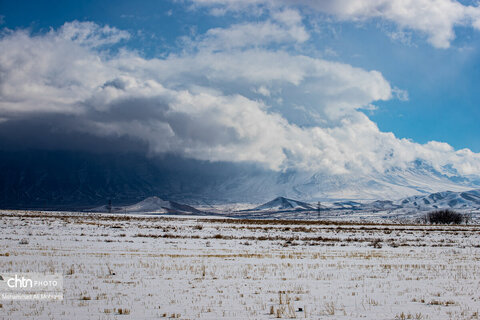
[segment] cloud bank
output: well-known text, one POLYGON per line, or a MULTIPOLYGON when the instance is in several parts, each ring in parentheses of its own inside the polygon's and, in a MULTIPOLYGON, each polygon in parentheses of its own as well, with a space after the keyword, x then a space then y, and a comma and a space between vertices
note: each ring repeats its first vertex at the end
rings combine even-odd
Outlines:
POLYGON ((298 0, 191 0, 195 5, 210 7, 213 14, 222 14, 228 11, 260 12, 266 10, 277 10, 283 7, 294 6, 303 6, 306 12, 316 12, 330 15, 340 21, 348 21, 359 22, 378 18, 394 24, 401 30, 405 29, 417 31, 425 35, 429 43, 437 48, 448 48, 455 37, 454 27, 472 27, 480 31, 480 6, 465 5, 455 0, 366 0, 362 1, 354 0, 324 0, 320 1, 298 0))
POLYGON ((424 160, 441 172, 453 169, 464 175, 480 175, 480 155, 465 149, 456 151, 446 143, 432 142, 422 145, 406 139, 398 139, 391 133, 382 132, 361 110, 371 108, 375 101, 393 99, 399 95, 399 89, 395 88, 377 71, 360 69, 347 64, 292 53, 287 47, 270 47, 271 42, 291 46, 299 45, 308 39, 299 11, 285 8, 261 22, 240 24, 208 30, 205 34, 185 40, 185 50, 180 54, 171 54, 161 59, 148 59, 127 48, 112 51, 131 36, 124 31, 88 22, 70 22, 45 34, 33 35, 24 30, 4 31, 0 41, 0 127, 16 121, 48 123, 49 118, 57 120, 51 122, 49 130, 60 134, 87 133, 102 138, 121 138, 147 145, 151 154, 171 153, 198 160, 258 163, 272 170, 296 170, 334 174, 366 174, 407 167, 415 160, 424 160))

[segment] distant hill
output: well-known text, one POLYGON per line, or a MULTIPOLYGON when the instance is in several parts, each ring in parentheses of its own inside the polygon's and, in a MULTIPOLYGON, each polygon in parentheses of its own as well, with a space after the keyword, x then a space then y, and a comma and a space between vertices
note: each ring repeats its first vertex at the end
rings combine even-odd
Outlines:
POLYGON ((462 192, 455 192, 449 191, 433 193, 425 196, 414 196, 403 199, 397 203, 403 207, 422 209, 421 210, 446 208, 459 209, 480 209, 480 188, 475 190, 473 190, 462 192))
MULTIPOLYGON (((427 195, 413 196, 404 198, 397 200, 377 200, 369 202, 343 201, 334 202, 323 207, 323 210, 350 210, 370 212, 373 211, 392 211, 406 209, 421 211, 429 211, 439 209, 480 210, 480 189, 460 192, 447 191, 432 193, 427 195)), ((278 197, 273 200, 249 210, 254 211, 278 212, 285 211, 312 211, 317 209, 313 205, 296 200, 283 197, 278 197)))
POLYGON ((203 212, 191 206, 186 205, 182 204, 176 202, 163 200, 155 196, 144 199, 136 204, 125 206, 117 206, 113 207, 109 210, 108 206, 104 205, 99 207, 87 210, 93 212, 100 212, 123 213, 157 213, 180 214, 193 214, 198 215, 203 214, 203 212))
POLYGON ((413 196, 394 201, 380 200, 366 203, 355 207, 358 210, 369 211, 376 211, 404 209, 409 209, 421 211, 429 211, 439 209, 477 210, 475 209, 480 209, 480 189, 460 192, 446 191, 433 193, 426 195, 413 196))
POLYGON ((252 210, 270 210, 274 211, 289 210, 315 210, 312 206, 307 203, 296 200, 290 199, 283 197, 278 197, 270 201, 255 208, 252 210))

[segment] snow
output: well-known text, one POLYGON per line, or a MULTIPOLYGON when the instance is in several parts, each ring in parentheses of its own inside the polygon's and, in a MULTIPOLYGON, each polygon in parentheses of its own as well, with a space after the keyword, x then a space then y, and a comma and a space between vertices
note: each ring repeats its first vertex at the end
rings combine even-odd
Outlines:
POLYGON ((448 226, 432 226, 401 224, 387 224, 300 221, 246 220, 215 218, 61 212, 1 211, 0 216, 1 235, 0 264, 1 272, 59 272, 64 274, 64 300, 59 302, 1 301, 0 313, 7 319, 92 319, 153 319, 174 317, 184 319, 273 319, 278 318, 339 319, 476 319, 480 311, 480 278, 480 226, 472 225, 448 226), (21 244, 24 238, 28 238, 28 244, 21 244))

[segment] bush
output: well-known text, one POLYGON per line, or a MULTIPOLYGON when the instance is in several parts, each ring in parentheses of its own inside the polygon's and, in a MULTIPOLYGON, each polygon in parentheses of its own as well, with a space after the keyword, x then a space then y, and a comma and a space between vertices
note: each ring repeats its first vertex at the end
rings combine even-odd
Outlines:
POLYGON ((459 224, 465 221, 466 221, 466 219, 464 215, 449 209, 435 211, 427 213, 426 218, 426 222, 434 224, 459 224))

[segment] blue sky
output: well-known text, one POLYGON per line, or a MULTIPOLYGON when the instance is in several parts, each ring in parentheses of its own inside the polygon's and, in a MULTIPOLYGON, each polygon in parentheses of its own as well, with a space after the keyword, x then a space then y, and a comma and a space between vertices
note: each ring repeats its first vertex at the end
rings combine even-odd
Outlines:
MULTIPOLYGON (((20 30, 26 31, 30 40, 49 41, 47 34, 54 32, 60 38, 62 26, 73 21, 94 25, 73 25, 73 29, 89 30, 89 36, 107 26, 129 34, 121 40, 87 48, 84 54, 98 54, 108 67, 119 64, 118 57, 121 51, 137 56, 153 66, 140 74, 132 71, 127 77, 148 82, 145 73, 166 72, 167 65, 157 69, 156 58, 168 65, 180 64, 185 70, 161 80, 153 77, 163 89, 182 90, 195 94, 201 89, 203 93, 222 92, 221 98, 230 98, 235 94, 261 104, 262 116, 280 115, 279 126, 285 126, 284 121, 301 128, 321 127, 321 135, 335 135, 334 139, 348 139, 346 146, 362 144, 348 137, 347 121, 352 129, 357 124, 362 128, 377 124, 379 131, 372 134, 372 140, 384 139, 384 133, 393 132, 396 140, 380 143, 398 154, 410 146, 396 147, 405 137, 420 148, 438 148, 427 144, 431 141, 446 142, 454 148, 448 152, 466 148, 480 153, 480 120, 478 83, 480 79, 479 38, 480 15, 473 2, 444 0, 437 3, 426 0, 418 1, 428 11, 420 13, 413 3, 407 16, 398 13, 392 2, 375 7, 366 0, 354 11, 350 0, 324 1, 317 5, 306 2, 257 0, 245 1, 210 0, 176 1, 1 1, 0 13, 3 17, 3 35, 17 44, 20 30), (284 60, 293 71, 303 68, 299 75, 303 80, 298 83, 294 78, 286 80, 287 75, 277 78, 211 76, 204 71, 219 71, 218 58, 234 65, 237 59, 253 59, 255 53, 261 59, 269 56, 284 60), (319 70, 340 68, 341 78, 337 87, 330 83, 337 81, 336 70, 323 74, 308 74, 308 63, 324 65, 319 70), (267 33, 264 38, 253 39, 247 26, 264 27, 267 33), (197 66, 200 60, 203 66, 189 73, 188 66, 197 66), (435 6, 444 5, 445 17, 435 6), (221 42, 233 38, 227 46, 221 42), (372 70, 378 71, 380 78, 372 74, 372 70), (370 77, 362 85, 362 76, 370 77), (365 114, 369 118, 363 119, 359 113, 365 114), (323 92, 325 86, 333 86, 323 92), (209 65, 206 60, 216 61, 209 65)), ((225 153, 217 150, 233 145, 231 141, 216 142, 214 147, 204 141, 191 145, 184 140, 166 143, 172 151, 203 160, 232 160, 231 154, 246 149, 253 154, 253 161, 265 162, 273 168, 283 168, 299 161, 302 167, 311 165, 302 151, 314 145, 320 155, 328 152, 327 141, 319 148, 314 140, 305 142, 300 149, 285 151, 283 144, 269 154, 283 153, 280 162, 265 159, 264 150, 253 137, 247 148, 243 141, 225 153)), ((155 138, 140 132, 137 137, 150 144, 153 152, 167 148, 155 138)), ((401 156, 392 165, 407 162, 428 152, 419 151, 416 155, 401 156)), ((19 112, 3 107, 5 120, 19 112)), ((298 129, 289 127, 285 134, 289 139, 298 129)), ((299 132, 299 140, 313 132, 299 132)), ((221 133, 230 132, 231 128, 220 127, 221 133)), ((350 164, 345 161, 344 168, 365 164, 350 164)), ((426 159, 430 161, 439 155, 429 154, 426 159)), ((231 64, 225 72, 234 72, 231 64)), ((478 166, 469 161, 468 168, 478 166)), ((174 124, 169 127, 178 135, 174 124)), ((236 131, 233 136, 244 136, 236 131)), ((44 101, 45 97, 31 99, 44 101)), ((145 94, 135 91, 134 96, 145 94)), ((111 78, 106 84, 117 81, 111 78)), ((227 115, 236 117, 233 111, 227 115)), ((42 85, 50 81, 42 80, 42 85)))

